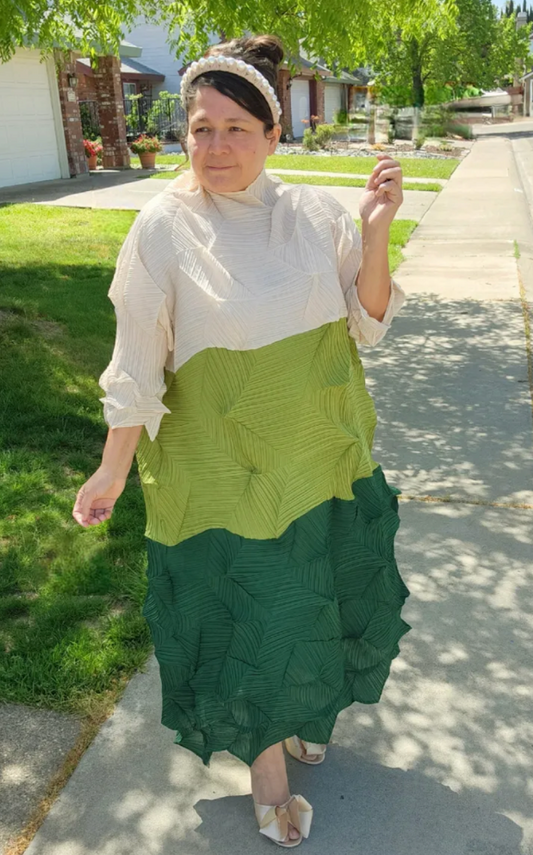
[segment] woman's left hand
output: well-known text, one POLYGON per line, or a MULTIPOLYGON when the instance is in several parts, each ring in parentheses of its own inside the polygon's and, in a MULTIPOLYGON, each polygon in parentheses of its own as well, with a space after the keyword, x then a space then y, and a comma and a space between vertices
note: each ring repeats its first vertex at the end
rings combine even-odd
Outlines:
POLYGON ((402 169, 398 161, 394 160, 387 153, 379 153, 378 162, 370 176, 365 188, 359 204, 360 215, 365 226, 378 229, 389 228, 403 200, 402 183, 402 169))

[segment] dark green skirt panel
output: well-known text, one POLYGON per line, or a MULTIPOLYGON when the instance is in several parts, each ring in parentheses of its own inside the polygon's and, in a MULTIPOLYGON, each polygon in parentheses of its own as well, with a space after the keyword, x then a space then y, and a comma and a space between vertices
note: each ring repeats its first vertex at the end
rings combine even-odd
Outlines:
POLYGON ((174 741, 193 751, 207 764, 213 751, 227 750, 250 765, 265 748, 293 734, 312 742, 328 743, 339 711, 356 701, 367 704, 378 702, 400 639, 410 629, 399 613, 409 593, 398 572, 394 556, 394 538, 399 524, 397 491, 389 487, 379 466, 370 477, 353 482, 354 500, 330 498, 291 523, 278 539, 247 539, 222 529, 206 530, 172 547, 148 540, 148 591, 143 610, 151 631, 160 670, 162 687, 162 724, 176 732, 174 741))

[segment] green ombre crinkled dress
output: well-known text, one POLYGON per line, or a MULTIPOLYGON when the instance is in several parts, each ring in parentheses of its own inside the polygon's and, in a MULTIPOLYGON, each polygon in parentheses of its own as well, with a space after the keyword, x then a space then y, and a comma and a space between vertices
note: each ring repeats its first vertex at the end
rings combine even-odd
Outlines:
POLYGON ((212 194, 184 178, 171 183, 138 217, 122 249, 110 293, 117 313, 117 337, 112 361, 100 379, 106 420, 112 427, 145 425, 136 454, 146 502, 149 588, 143 611, 151 629, 162 682, 162 723, 176 732, 175 740, 208 762, 213 751, 228 750, 250 765, 265 748, 293 734, 311 742, 328 743, 338 712, 355 702, 377 703, 407 625, 400 616, 407 592, 394 560, 394 539, 398 526, 397 495, 370 454, 376 419, 356 345, 377 343, 404 299, 395 282, 383 323, 370 318, 359 303, 355 281, 361 258, 361 240, 349 213, 324 189, 284 184, 262 172, 246 191, 212 194))

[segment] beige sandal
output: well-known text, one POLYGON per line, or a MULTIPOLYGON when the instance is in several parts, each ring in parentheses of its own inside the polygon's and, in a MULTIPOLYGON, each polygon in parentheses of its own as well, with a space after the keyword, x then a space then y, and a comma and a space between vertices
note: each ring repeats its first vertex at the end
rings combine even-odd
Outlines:
POLYGON ((285 746, 289 754, 296 759, 309 765, 318 765, 324 761, 327 745, 308 742, 302 740, 296 735, 285 740, 285 746), (307 759, 309 755, 316 755, 316 759, 307 759))
POLYGON ((255 814, 259 825, 259 831, 278 845, 287 848, 291 848, 300 844, 304 838, 309 836, 313 812, 313 808, 302 795, 291 795, 283 805, 261 805, 254 801, 255 814), (299 837, 293 840, 289 838, 289 823, 299 832, 299 837))

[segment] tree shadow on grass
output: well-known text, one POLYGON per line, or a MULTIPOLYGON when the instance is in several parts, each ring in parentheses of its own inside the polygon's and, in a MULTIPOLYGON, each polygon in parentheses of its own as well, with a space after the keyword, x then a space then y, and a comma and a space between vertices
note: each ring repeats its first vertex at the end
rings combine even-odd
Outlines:
POLYGON ((2 518, 0 544, 2 612, 0 697, 14 701, 68 709, 85 693, 107 691, 121 672, 132 673, 149 649, 148 633, 139 613, 145 593, 144 505, 135 466, 110 523, 85 531, 70 516, 78 488, 99 466, 107 430, 102 417, 98 377, 111 356, 115 328, 113 306, 106 297, 110 271, 71 266, 52 268, 35 266, 14 272, 10 288, 16 291, 17 276, 27 285, 30 301, 22 293, 18 304, 8 298, 0 314, 1 409, 0 414, 0 514, 2 518), (71 673, 62 681, 54 677, 69 656, 71 673), (69 301, 69 288, 85 289, 69 301))

